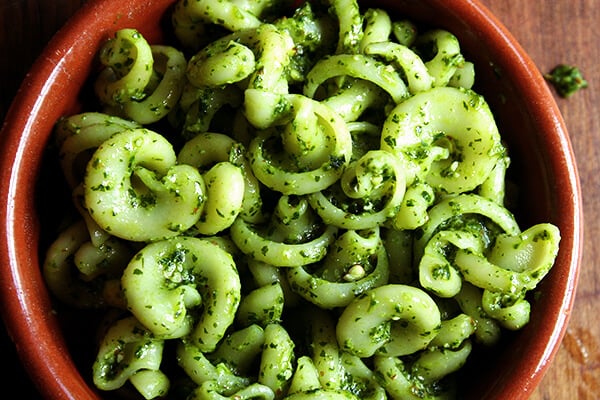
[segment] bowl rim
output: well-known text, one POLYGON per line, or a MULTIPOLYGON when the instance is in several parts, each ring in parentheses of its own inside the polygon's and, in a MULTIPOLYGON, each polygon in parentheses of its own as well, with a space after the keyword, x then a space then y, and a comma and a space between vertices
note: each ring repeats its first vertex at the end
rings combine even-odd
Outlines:
MULTIPOLYGON (((477 0, 464 0, 465 6, 468 10, 467 17, 470 24, 478 20, 478 26, 488 26, 490 30, 483 30, 478 33, 491 48, 491 52, 507 52, 513 62, 501 66, 502 74, 521 78, 514 80, 514 87, 520 92, 533 94, 539 100, 528 104, 530 113, 539 117, 538 125, 544 124, 552 128, 545 132, 548 141, 554 144, 551 148, 553 154, 548 158, 558 161, 558 165, 566 172, 556 196, 563 207, 559 216, 562 240, 559 251, 564 263, 569 265, 568 275, 562 278, 559 286, 563 295, 559 306, 555 310, 555 322, 546 341, 536 342, 531 356, 539 362, 530 364, 520 363, 521 373, 526 376, 525 387, 520 388, 522 392, 518 395, 513 382, 496 382, 496 387, 487 388, 487 393, 493 392, 501 398, 527 400, 546 373, 558 350, 566 331, 575 299, 582 258, 583 248, 584 221, 581 185, 575 157, 567 128, 557 103, 546 81, 534 62, 514 36, 498 18, 484 5, 477 0), (503 389, 497 386, 504 383, 503 389)), ((435 1, 442 4, 444 0, 435 1)))
MULTIPOLYGON (((62 68, 64 60, 77 45, 70 42, 70 38, 87 27, 86 19, 100 17, 105 10, 120 7, 125 11, 126 3, 121 0, 91 0, 86 2, 51 40, 37 59, 23 81, 8 111, 0 133, 0 144, 3 156, 0 160, 0 198, 2 202, 0 209, 0 236, 4 239, 0 245, 0 274, 2 315, 8 332, 26 369, 36 385, 49 398, 95 398, 95 393, 76 370, 64 340, 54 342, 52 348, 45 347, 43 340, 51 339, 49 331, 59 326, 49 306, 48 294, 42 282, 28 280, 18 266, 23 262, 17 250, 26 238, 36 237, 39 233, 18 200, 24 198, 17 193, 22 186, 28 187, 26 178, 34 176, 32 172, 24 174, 21 168, 30 151, 27 147, 36 127, 36 112, 43 107, 54 78, 59 74, 67 73, 62 68), (31 295, 39 292, 43 294, 42 299, 31 295), (63 366, 73 366, 65 370, 63 366)), ((530 105, 547 125, 552 127, 550 140, 556 143, 554 157, 559 160, 566 171, 565 189, 559 194, 567 206, 561 215, 562 229, 567 229, 573 238, 567 247, 566 261, 569 265, 568 276, 563 277, 565 290, 549 340, 536 347, 535 354, 540 361, 523 372, 529 376, 523 395, 533 390, 542 378, 554 357, 565 333, 573 305, 582 256, 583 240, 583 212, 580 182, 574 155, 568 133, 557 104, 534 63, 504 25, 478 0, 460 0, 455 3, 463 10, 460 17, 470 24, 488 25, 490 29, 478 33, 491 45, 508 54, 517 61, 503 66, 507 75, 527 77, 515 83, 520 91, 530 91, 541 100, 530 105)), ((509 382, 506 388, 495 388, 505 394, 511 390, 509 382)), ((162 6, 171 5, 175 0, 160 0, 162 6)), ((27 242, 33 252, 38 252, 38 248, 27 242)), ((432 0, 442 6, 445 0, 432 0)))

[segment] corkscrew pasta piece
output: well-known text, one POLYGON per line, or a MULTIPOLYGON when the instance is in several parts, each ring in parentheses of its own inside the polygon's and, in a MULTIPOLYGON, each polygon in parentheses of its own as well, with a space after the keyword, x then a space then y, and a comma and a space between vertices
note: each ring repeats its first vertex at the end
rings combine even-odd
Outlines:
POLYGON ((479 253, 483 251, 484 247, 481 239, 470 232, 458 231, 448 231, 442 230, 437 233, 428 241, 418 265, 419 275, 419 281, 422 286, 441 297, 447 298, 455 296, 460 290, 463 278, 459 271, 447 257, 446 255, 448 247, 460 249, 468 249, 479 253))
POLYGON ((59 156, 61 163, 61 168, 70 187, 75 188, 83 181, 82 166, 86 164, 89 160, 89 156, 86 157, 86 152, 94 150, 114 134, 127 129, 136 129, 142 127, 137 123, 129 120, 103 113, 95 112, 85 112, 62 118, 56 125, 55 130, 56 141, 60 148, 59 156))
POLYGON ((433 188, 428 184, 421 182, 415 182, 406 188, 405 194, 400 207, 398 211, 395 215, 392 220, 393 227, 398 230, 414 230, 424 225, 429 219, 428 210, 433 204, 435 200, 435 194, 433 188))
POLYGON ((311 392, 320 389, 319 374, 311 358, 307 356, 302 356, 298 358, 296 368, 289 388, 287 392, 288 396, 293 394, 305 392, 311 392))
POLYGON ((502 231, 508 235, 516 235, 520 233, 520 229, 513 215, 509 210, 498 204, 486 198, 473 194, 461 194, 461 195, 448 197, 435 204, 428 212, 429 218, 427 222, 419 228, 419 237, 415 243, 415 258, 419 260, 422 256, 424 248, 431 238, 442 224, 452 220, 453 217, 464 215, 475 214, 487 218, 497 225, 502 231))
POLYGON ((321 308, 315 307, 308 307, 305 313, 308 327, 307 332, 308 340, 310 344, 309 351, 309 355, 317 371, 321 388, 327 390, 338 390, 342 388, 344 383, 343 367, 336 335, 336 322, 331 315, 321 308))
POLYGON ((213 351, 233 321, 240 301, 241 286, 235 263, 230 254, 216 244, 208 240, 190 237, 179 236, 168 240, 156 242, 148 245, 135 255, 123 273, 122 284, 129 310, 151 331, 158 337, 175 338, 190 335, 189 340, 202 351, 213 351), (202 311, 197 322, 186 309, 202 304, 202 311))
MULTIPOLYGON (((297 306, 300 302, 300 296, 292 290, 286 276, 285 269, 280 268, 260 261, 252 260, 247 260, 247 264, 248 270, 252 277, 252 280, 256 286, 279 285, 283 293, 284 309, 297 306)), ((242 318, 245 315, 240 312, 239 314, 242 318)), ((278 289, 273 289, 273 292, 278 291, 278 289)), ((271 308, 269 307, 269 313, 271 308)))
POLYGON ((454 349, 442 348, 435 348, 424 351, 412 365, 412 375, 416 377, 426 385, 431 385, 448 375, 459 370, 466 362, 472 350, 472 346, 471 341, 467 340, 462 343, 460 347, 454 349))
POLYGON ((318 261, 324 258, 327 252, 327 248, 332 242, 337 231, 337 227, 329 226, 318 236, 311 240, 300 243, 288 243, 276 241, 261 235, 242 219, 238 218, 234 222, 230 230, 231 238, 243 253, 258 261, 281 267, 295 267, 310 264, 318 261))
POLYGON ((207 171, 202 176, 206 186, 206 200, 203 206, 199 220, 194 225, 198 232, 204 235, 214 235, 223 231, 231 226, 243 209, 243 204, 245 192, 245 179, 241 168, 227 161, 223 161, 216 164, 207 171))
POLYGON ((211 360, 214 365, 225 364, 235 373, 242 376, 247 376, 251 374, 251 368, 257 357, 260 357, 265 341, 265 333, 263 327, 256 324, 250 324, 246 327, 235 331, 227 335, 214 352, 209 355, 211 360))
POLYGON ((154 75, 158 75, 153 81, 158 80, 158 82, 148 86, 144 89, 146 94, 144 98, 140 100, 135 99, 124 103, 122 107, 122 114, 126 117, 141 124, 150 124, 158 121, 167 116, 176 105, 182 92, 185 81, 185 70, 187 62, 182 52, 170 46, 151 45, 151 49, 153 60, 154 75))
POLYGON ((357 397, 371 400, 385 400, 387 397, 385 390, 381 385, 377 376, 370 366, 365 363, 361 357, 343 351, 341 354, 342 363, 346 376, 348 376, 346 385, 351 385, 355 387, 352 391, 357 397))
POLYGON ((417 37, 420 33, 415 22, 408 19, 400 19, 392 21, 392 33, 394 38, 398 43, 403 45, 412 47, 415 42, 417 37))
POLYGON ((475 332, 476 324, 472 318, 465 314, 459 314, 454 317, 441 322, 439 331, 429 343, 426 348, 411 358, 393 357, 384 354, 373 357, 374 370, 390 397, 396 399, 441 398, 452 398, 456 396, 454 383, 442 380, 447 376, 460 369, 466 362, 473 347, 470 337, 475 332))
POLYGON ((425 32, 417 37, 415 43, 415 47, 421 47, 432 48, 434 53, 433 57, 425 63, 429 72, 433 79, 433 83, 435 87, 442 87, 447 85, 456 72, 457 68, 464 63, 464 58, 461 53, 459 41, 454 35, 446 30, 439 29, 436 29, 425 32))
POLYGON ((424 61, 412 50, 408 47, 400 44, 387 41, 377 42, 368 45, 364 50, 365 54, 372 55, 377 55, 391 62, 397 63, 403 71, 406 77, 408 84, 408 88, 411 94, 415 94, 422 91, 425 91, 433 87, 434 79, 429 73, 424 61))
POLYGON ((213 391, 217 391, 221 394, 227 394, 242 390, 252 383, 249 377, 238 375, 233 372, 225 363, 214 363, 208 359, 206 353, 189 341, 182 340, 177 343, 176 351, 178 364, 195 384, 199 386, 210 383, 209 388, 213 391))
POLYGON ((193 139, 197 134, 209 131, 216 116, 220 111, 229 107, 237 108, 242 104, 243 96, 241 90, 233 85, 229 85, 217 88, 207 87, 198 88, 190 84, 184 87, 182 95, 176 108, 169 116, 172 125, 181 127, 181 137, 187 140, 193 139))
POLYGON ((441 319, 439 309, 433 300, 427 293, 420 289, 406 285, 388 284, 370 290, 357 298, 346 307, 339 319, 336 330, 337 339, 343 350, 347 351, 360 357, 369 357, 377 353, 392 356, 398 356, 410 354, 422 349, 434 338, 440 327, 441 319))
POLYGON ((417 400, 421 398, 421 397, 414 393, 413 388, 417 385, 410 379, 403 361, 399 357, 379 356, 374 356, 374 370, 380 377, 382 384, 389 396, 393 399, 402 399, 417 400))
POLYGON ((265 224, 248 224, 242 217, 235 220, 229 232, 233 241, 241 251, 253 260, 279 267, 294 267, 318 262, 325 257, 328 247, 332 242, 337 232, 337 228, 332 226, 325 227, 314 216, 306 201, 293 196, 281 196, 276 205, 270 221, 265 224))
POLYGON ((507 294, 502 292, 495 292, 484 289, 481 301, 483 309, 487 315, 499 322, 502 327, 511 330, 516 330, 520 329, 528 323, 530 318, 531 306, 530 302, 526 299, 524 294, 518 295, 507 294))
POLYGON ((447 87, 437 87, 428 91, 420 92, 398 105, 391 111, 384 124, 381 139, 381 148, 392 152, 398 156, 407 171, 407 182, 408 186, 416 180, 429 183, 437 192, 453 194, 466 192, 474 189, 485 181, 499 158, 504 156, 504 148, 500 141, 500 136, 492 114, 485 100, 479 95, 469 90, 447 87))
POLYGON ((252 399, 267 400, 271 400, 275 398, 273 391, 267 386, 261 384, 255 383, 250 384, 244 388, 228 396, 220 394, 223 391, 218 389, 217 384, 213 381, 207 381, 198 386, 187 398, 187 400, 248 400, 252 399))
POLYGON ((154 60, 152 54, 151 47, 141 33, 134 29, 123 29, 116 32, 114 37, 105 43, 100 52, 99 56, 102 63, 105 67, 99 75, 95 83, 95 91, 101 102, 108 105, 116 106, 132 99, 142 99, 144 95, 144 90, 151 80, 154 60))
POLYGON ((290 384, 293 373, 293 367, 295 359, 294 349, 295 344, 284 327, 277 323, 272 323, 265 326, 265 341, 261 357, 258 375, 258 383, 271 388, 276 398, 282 398, 286 392, 290 384))
POLYGON ((365 80, 373 83, 387 92, 396 103, 399 103, 406 99, 409 95, 406 84, 402 79, 399 73, 394 69, 372 57, 364 54, 339 54, 326 57, 318 61, 308 74, 305 82, 303 93, 309 97, 314 97, 317 91, 322 84, 329 79, 340 76, 348 76, 365 80))
POLYGON ((100 59, 105 68, 100 73, 95 83, 95 90, 101 102, 110 113, 117 113, 141 124, 149 124, 157 121, 166 116, 177 103, 183 89, 187 61, 182 52, 171 46, 159 45, 150 45, 136 29, 121 29, 115 33, 115 37, 107 41, 100 51, 100 59))
POLYGON ((101 308, 107 304, 104 293, 111 280, 118 280, 122 272, 129 260, 132 252, 125 244, 113 237, 96 247, 91 240, 84 221, 80 220, 71 225, 60 234, 47 249, 42 269, 45 280, 51 292, 63 302, 77 308, 101 308))
POLYGON ((507 156, 500 158, 490 173, 489 177, 478 187, 478 194, 483 197, 487 198, 503 206, 506 195, 506 173, 510 163, 510 158, 507 156))
POLYGON ((341 54, 348 54, 356 53, 363 35, 363 28, 362 30, 363 18, 356 2, 352 0, 332 0, 330 2, 333 14, 334 14, 338 21, 338 41, 336 53, 341 54))
MULTIPOLYGON (((178 163, 196 166, 200 171, 205 173, 217 163, 228 162, 239 169, 243 176, 243 191, 242 204, 238 204, 239 194, 237 190, 241 189, 242 184, 239 180, 239 174, 229 166, 220 168, 232 170, 232 176, 222 176, 224 171, 217 170, 210 173, 218 179, 224 178, 223 182, 231 191, 227 196, 226 207, 234 212, 241 206, 240 214, 247 222, 261 222, 264 218, 262 211, 262 201, 259 183, 251 170, 243 145, 232 138, 222 133, 204 132, 185 142, 177 156, 178 163)), ((215 200, 211 200, 208 194, 208 202, 214 202, 213 206, 206 204, 204 208, 214 214, 217 205, 224 199, 217 194, 215 200)), ((231 213, 221 211, 225 219, 233 219, 230 217, 225 217, 231 213)), ((230 226, 232 224, 228 222, 222 225, 230 226)), ((204 176, 204 181, 209 181, 206 176, 204 176)), ((207 190, 211 189, 210 183, 207 190)), ((206 225, 210 223, 202 222, 206 225)))
POLYGON ((258 324, 261 326, 265 326, 271 323, 281 323, 285 301, 284 298, 284 291, 280 283, 276 281, 270 284, 262 286, 251 291, 246 296, 242 298, 236 319, 241 325, 258 324))
POLYGON ((171 144, 161 134, 145 129, 137 129, 124 131, 116 134, 101 144, 88 164, 84 181, 85 189, 85 204, 91 215, 101 227, 115 236, 134 241, 145 241, 161 239, 175 236, 187 230, 197 222, 201 213, 206 191, 204 182, 197 169, 190 166, 176 163, 176 157, 171 144))
POLYGON ((232 40, 228 41, 221 40, 213 42, 205 47, 195 55, 191 59, 187 66, 187 74, 189 82, 198 87, 218 87, 238 82, 246 78, 256 70, 256 63, 254 55, 251 49, 244 45, 232 40))
POLYGON ((467 314, 461 313, 454 317, 442 321, 439 332, 437 334, 429 344, 429 348, 446 348, 455 349, 461 346, 465 341, 469 339, 476 329, 476 321, 467 314))
POLYGON ((348 391, 342 390, 335 390, 317 389, 312 391, 294 393, 284 398, 286 400, 357 400, 360 398, 348 391))
POLYGON ((378 233, 369 233, 375 239, 375 243, 367 243, 368 239, 353 231, 348 231, 343 234, 332 244, 333 250, 329 252, 317 272, 311 274, 302 266, 290 269, 287 273, 287 278, 292 290, 308 301, 322 308, 327 309, 346 306, 356 298, 370 289, 378 287, 388 282, 389 272, 388 258, 385 249, 382 245, 378 233), (359 247, 363 243, 368 247, 359 247))
POLYGON ((228 0, 224 0, 218 1, 217 7, 212 0, 204 0, 186 1, 182 0, 178 2, 182 6, 179 16, 183 15, 190 20, 200 21, 206 24, 216 24, 224 27, 231 31, 236 31, 248 28, 256 28, 262 24, 261 20, 252 12, 258 12, 261 8, 253 9, 249 8, 242 5, 250 6, 252 4, 264 7, 268 4, 266 1, 248 2, 236 2, 228 0))
POLYGON ((337 195, 328 196, 329 192, 321 191, 309 194, 308 198, 311 205, 326 223, 342 228, 355 230, 370 229, 379 226, 398 213, 405 194, 406 185, 404 173, 399 162, 391 153, 381 150, 371 150, 347 167, 339 181, 342 196, 337 195))
POLYGON ((363 22, 364 26, 363 31, 363 35, 360 44, 359 52, 363 53, 365 48, 372 43, 385 42, 389 41, 391 35, 393 30, 393 23, 388 13, 384 9, 370 8, 363 13, 363 22))
POLYGON ((474 336, 478 342, 488 346, 492 346, 500 340, 501 332, 500 323, 485 312, 482 303, 482 290, 465 281, 455 298, 462 312, 472 318, 475 322, 475 328, 474 336))
POLYGON ((527 292, 534 289, 549 270, 558 252, 558 246, 560 239, 558 228, 550 224, 538 224, 517 235, 498 235, 488 258, 481 254, 465 250, 458 251, 454 262, 466 281, 483 289, 482 304, 484 310, 491 317, 497 320, 505 328, 513 330, 519 329, 529 321, 530 304, 524 297, 527 292))
MULTIPOLYGON (((352 143, 351 136, 345 123, 333 110, 323 104, 300 95, 289 95, 282 98, 284 102, 289 102, 295 110, 305 110, 311 123, 307 127, 301 119, 295 120, 293 114, 290 123, 286 124, 284 135, 277 135, 275 130, 264 130, 252 141, 249 148, 250 164, 257 179, 271 189, 287 195, 293 194, 298 195, 313 193, 326 188, 338 180, 349 161, 352 150, 352 143), (289 153, 283 157, 281 153, 268 151, 277 146, 280 141, 289 153), (302 161, 308 161, 309 165, 303 165, 302 161), (287 138, 292 140, 283 141, 287 138)), ((255 107, 261 107, 258 102, 255 107)))
POLYGON ((349 122, 356 122, 369 110, 385 106, 385 101, 386 97, 383 95, 383 90, 371 82, 362 79, 346 78, 346 83, 335 92, 323 99, 323 103, 337 112, 344 121, 349 122))
POLYGON ((164 395, 168 392, 170 384, 169 378, 160 370, 163 353, 164 341, 153 337, 152 333, 146 329, 133 317, 128 317, 118 321, 110 327, 102 342, 93 366, 93 377, 95 385, 99 388, 106 391, 117 389, 125 384, 129 380, 146 399, 152 399, 164 395))

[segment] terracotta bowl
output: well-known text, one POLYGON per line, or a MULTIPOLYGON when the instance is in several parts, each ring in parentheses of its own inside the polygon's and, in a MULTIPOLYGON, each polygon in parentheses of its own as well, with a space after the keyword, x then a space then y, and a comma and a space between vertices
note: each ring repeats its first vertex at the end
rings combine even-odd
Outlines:
MULTIPOLYGON (((576 165, 565 126, 554 100, 537 68, 510 34, 481 4, 473 0, 420 0, 388 0, 377 3, 415 20, 450 30, 458 37, 464 52, 477 68, 476 90, 487 97, 512 156, 511 176, 519 189, 519 201, 515 211, 522 227, 541 222, 551 222, 560 228, 562 239, 556 264, 539 288, 539 295, 534 302, 530 324, 520 331, 505 335, 501 344, 492 351, 473 357, 462 375, 463 399, 525 399, 529 397, 549 366, 563 337, 573 303, 582 246, 582 203, 576 165)), ((174 0, 108 0, 100 1, 90 0, 51 41, 26 78, 9 112, 0 137, 0 199, 0 288, 3 317, 25 367, 41 393, 50 398, 92 399, 102 397, 89 382, 89 372, 79 365, 77 343, 83 330, 65 322, 57 312, 40 273, 40 266, 47 243, 46 229, 53 216, 52 207, 60 207, 63 200, 48 183, 52 176, 44 166, 44 156, 54 124, 59 117, 81 111, 83 90, 93 65, 94 56, 102 43, 119 28, 136 27, 153 43, 164 39, 165 14, 174 0)))

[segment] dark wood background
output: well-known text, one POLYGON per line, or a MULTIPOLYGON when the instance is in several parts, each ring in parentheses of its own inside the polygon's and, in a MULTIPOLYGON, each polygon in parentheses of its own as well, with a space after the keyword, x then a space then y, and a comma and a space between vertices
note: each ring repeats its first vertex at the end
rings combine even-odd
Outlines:
MULTIPOLYGON (((560 62, 578 66, 589 83, 589 88, 579 92, 567 99, 556 97, 570 133, 578 163, 584 198, 585 232, 584 256, 575 305, 566 334, 558 354, 536 392, 532 395, 531 400, 597 399, 600 392, 600 325, 597 315, 600 310, 600 248, 597 241, 600 236, 600 129, 599 109, 600 99, 600 2, 593 0, 482 0, 509 29, 533 59, 542 72, 547 72, 560 62)), ((15 92, 30 66, 52 35, 85 0, 0 0, 0 121, 2 121, 15 92)), ((39 397, 21 369, 14 348, 2 328, 0 338, 2 363, 10 372, 0 374, 4 386, 19 390, 21 399, 34 399, 39 397)))

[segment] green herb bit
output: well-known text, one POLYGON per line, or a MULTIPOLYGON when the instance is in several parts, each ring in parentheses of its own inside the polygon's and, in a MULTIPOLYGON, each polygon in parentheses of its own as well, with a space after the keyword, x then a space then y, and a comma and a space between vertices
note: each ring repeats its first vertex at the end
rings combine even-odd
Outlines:
POLYGON ((549 72, 543 76, 553 85, 560 96, 566 98, 570 96, 579 90, 588 87, 588 83, 583 77, 581 72, 577 67, 564 64, 560 64, 549 72))

